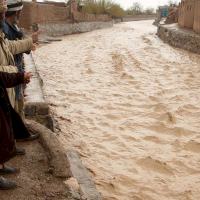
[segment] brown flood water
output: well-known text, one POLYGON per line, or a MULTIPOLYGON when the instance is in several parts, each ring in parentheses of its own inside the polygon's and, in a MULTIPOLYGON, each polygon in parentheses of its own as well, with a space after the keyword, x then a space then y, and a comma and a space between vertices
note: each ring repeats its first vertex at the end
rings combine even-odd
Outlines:
POLYGON ((156 27, 152 25, 152 21, 142 21, 117 24, 114 27, 81 34, 65 36, 62 42, 56 42, 40 48, 33 53, 37 68, 44 82, 44 90, 45 96, 62 130, 58 136, 65 148, 74 148, 80 153, 82 161, 92 176, 97 188, 101 193, 104 200, 200 200, 200 194, 200 69, 200 56, 168 46, 155 36, 156 27))

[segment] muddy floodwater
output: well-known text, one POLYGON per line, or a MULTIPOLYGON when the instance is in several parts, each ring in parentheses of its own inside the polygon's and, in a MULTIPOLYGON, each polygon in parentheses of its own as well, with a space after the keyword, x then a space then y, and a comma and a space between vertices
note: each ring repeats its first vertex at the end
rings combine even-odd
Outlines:
POLYGON ((62 37, 62 41, 53 43, 39 48, 33 53, 37 68, 44 82, 44 90, 45 98, 49 102, 50 108, 60 125, 59 139, 65 148, 72 148, 78 151, 85 166, 91 175, 104 200, 200 200, 200 56, 183 50, 171 47, 156 37, 156 27, 152 25, 153 21, 140 21, 116 24, 112 27, 91 32, 62 37))

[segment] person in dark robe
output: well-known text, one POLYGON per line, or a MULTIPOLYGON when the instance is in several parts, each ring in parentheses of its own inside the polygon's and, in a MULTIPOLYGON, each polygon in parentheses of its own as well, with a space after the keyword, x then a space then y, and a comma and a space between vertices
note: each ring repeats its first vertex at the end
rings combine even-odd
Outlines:
MULTIPOLYGON (((22 0, 6 0, 7 6, 8 8, 5 14, 5 19, 2 31, 5 35, 5 39, 6 38, 9 40, 13 40, 13 41, 17 40, 21 40, 25 37, 23 32, 18 28, 17 23, 19 23, 19 21, 22 9, 23 9, 23 4, 22 0)), ((25 115, 24 110, 25 104, 24 95, 25 85, 23 84, 21 85, 15 86, 14 91, 15 89, 15 103, 14 108, 16 111, 20 116, 24 122, 25 124, 25 115)), ((15 66, 18 68, 18 72, 23 72, 25 71, 23 63, 23 53, 21 53, 13 55, 15 63, 15 66)), ((28 51, 24 52, 29 54, 32 51, 28 51)))
MULTIPOLYGON (((0 72, 0 189, 10 189, 18 187, 16 183, 8 180, 1 176, 1 175, 19 172, 19 169, 5 165, 5 163, 12 158, 17 155, 17 150, 15 144, 15 139, 22 140, 30 140, 35 139, 36 135, 30 134, 27 129, 20 116, 16 113, 8 96, 8 92, 6 89, 6 87, 13 90, 12 88, 17 85, 29 82, 31 77, 30 73, 16 73, 14 61, 13 54, 20 53, 32 48, 34 42, 38 41, 39 32, 35 34, 30 38, 25 40, 15 41, 9 41, 4 38, 4 35, 1 30, 0 31, 0 68, 2 69, 0 72)), ((4 26, 3 25, 7 8, 6 2, 4 0, 0 0, 0 29, 4 26)))
POLYGON ((20 172, 19 171, 19 169, 14 167, 10 167, 4 164, 4 163, 8 161, 12 158, 17 155, 17 152, 15 144, 15 138, 19 139, 23 138, 28 135, 27 134, 28 131, 21 118, 13 108, 10 103, 10 101, 8 97, 6 88, 10 88, 20 84, 27 83, 31 82, 30 81, 30 77, 32 76, 30 72, 24 73, 14 73, 0 72, 0 190, 11 189, 16 188, 17 184, 15 182, 11 181, 8 180, 1 176, 1 175, 20 172))
MULTIPOLYGON (((4 24, 5 18, 5 14, 7 10, 7 6, 5 1, 4 0, 0 0, 0 56, 0 71, 12 73, 19 71, 16 66, 13 55, 20 53, 21 53, 27 50, 31 50, 33 47, 33 43, 37 42, 38 38, 39 32, 32 35, 32 37, 28 39, 21 41, 23 40, 16 41, 12 41, 5 39, 4 35, 1 29, 2 29, 4 24)), ((23 138, 17 140, 17 138, 16 137, 16 141, 30 141, 38 138, 38 134, 32 133, 34 134, 32 134, 27 131, 23 138)), ((9 88, 7 90, 11 105, 14 107, 15 97, 15 95, 14 88, 9 88)), ((25 154, 25 150, 17 147, 17 151, 18 155, 22 155, 25 154)))

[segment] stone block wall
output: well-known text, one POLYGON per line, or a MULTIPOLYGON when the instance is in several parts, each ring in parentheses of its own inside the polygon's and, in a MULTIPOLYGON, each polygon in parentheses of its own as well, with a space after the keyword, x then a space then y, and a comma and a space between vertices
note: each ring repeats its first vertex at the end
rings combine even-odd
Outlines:
POLYGON ((184 31, 180 31, 177 24, 171 24, 173 25, 163 25, 158 27, 157 32, 158 37, 162 39, 165 42, 171 45, 179 48, 184 49, 191 52, 200 54, 200 35, 196 34, 191 30, 184 31), (177 27, 175 26, 176 25, 177 25, 177 27))
POLYGON ((99 29, 111 27, 113 26, 113 22, 112 21, 104 22, 100 22, 96 21, 94 22, 90 22, 72 23, 62 22, 52 23, 48 23, 40 24, 39 28, 40 27, 43 31, 43 34, 50 36, 60 36, 72 34, 81 33, 87 32, 99 29))

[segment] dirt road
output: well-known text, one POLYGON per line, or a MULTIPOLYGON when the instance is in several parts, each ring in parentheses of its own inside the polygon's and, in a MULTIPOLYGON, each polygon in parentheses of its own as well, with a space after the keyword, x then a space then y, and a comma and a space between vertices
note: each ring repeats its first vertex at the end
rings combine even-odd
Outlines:
POLYGON ((39 72, 44 81, 44 90, 45 96, 62 130, 59 137, 65 148, 73 148, 79 151, 84 164, 95 180, 96 186, 105 200, 173 200, 200 199, 200 134, 200 65, 200 56, 178 49, 169 46, 156 37, 156 27, 152 25, 152 21, 142 21, 117 24, 110 28, 82 34, 64 36, 62 42, 56 42, 38 49, 33 55, 39 72))

